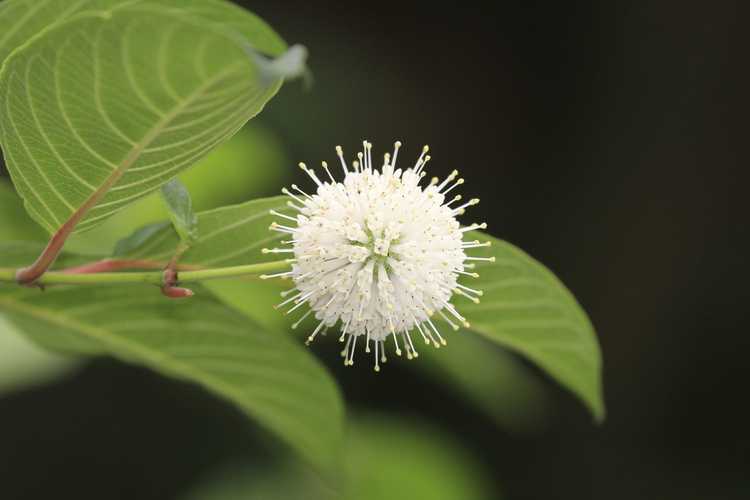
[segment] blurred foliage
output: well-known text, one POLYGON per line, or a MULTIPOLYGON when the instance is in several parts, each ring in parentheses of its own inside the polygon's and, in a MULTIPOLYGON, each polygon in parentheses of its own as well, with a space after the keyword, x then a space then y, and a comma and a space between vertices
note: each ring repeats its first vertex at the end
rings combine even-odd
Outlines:
POLYGON ((345 465, 337 478, 340 482, 339 491, 332 490, 317 477, 294 462, 283 463, 273 468, 267 465, 237 464, 227 467, 204 479, 186 496, 185 500, 409 500, 419 499, 440 500, 489 500, 487 470, 454 440, 441 431, 423 422, 401 417, 369 415, 350 418, 349 438, 344 457, 345 465))
POLYGON ((78 360, 53 354, 36 346, 19 334, 15 330, 1 314, 0 316, 0 396, 4 393, 22 390, 31 387, 44 384, 74 371, 81 364, 78 360))
MULTIPOLYGON (((73 359, 53 354, 36 346, 17 333, 4 317, 0 314, 0 394, 20 390, 52 381, 73 371, 80 363, 73 359)), ((9 183, 0 178, 0 243, 15 240, 33 240, 44 241, 46 236, 43 230, 27 215, 20 198, 9 183)), ((19 245, 17 252, 18 256, 2 263, 6 265, 15 264, 15 260, 25 259, 42 249, 41 245, 19 245)))
POLYGON ((400 499, 463 500, 479 500, 487 498, 483 467, 452 439, 424 422, 409 422, 408 417, 400 416, 398 418, 372 417, 357 421, 350 429, 350 447, 348 451, 346 469, 349 480, 346 498, 360 500, 400 499))
POLYGON ((514 355, 493 344, 488 340, 468 332, 459 332, 450 342, 445 352, 441 352, 419 358, 419 367, 447 384, 460 396, 464 397, 488 415, 505 430, 516 433, 531 433, 541 431, 549 425, 552 411, 549 396, 549 388, 537 374, 514 355))

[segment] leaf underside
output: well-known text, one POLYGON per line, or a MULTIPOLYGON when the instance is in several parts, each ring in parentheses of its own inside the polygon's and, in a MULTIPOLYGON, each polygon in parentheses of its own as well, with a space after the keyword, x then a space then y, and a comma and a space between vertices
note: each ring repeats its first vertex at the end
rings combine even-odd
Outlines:
POLYGON ((282 80, 264 78, 248 53, 248 47, 275 55, 284 50, 284 44, 263 22, 251 14, 224 1, 180 2, 176 0, 48 2, 59 9, 65 6, 66 20, 41 27, 45 23, 31 23, 39 4, 49 3, 42 0, 30 7, 27 1, 8 4, 0 13, 0 20, 16 11, 25 12, 9 34, 0 35, 0 56, 21 34, 36 35, 9 53, 0 74, 0 139, 8 168, 29 214, 49 232, 56 232, 72 215, 86 213, 76 230, 87 230, 134 201, 155 190, 233 135, 245 122, 258 113, 279 88, 282 80))

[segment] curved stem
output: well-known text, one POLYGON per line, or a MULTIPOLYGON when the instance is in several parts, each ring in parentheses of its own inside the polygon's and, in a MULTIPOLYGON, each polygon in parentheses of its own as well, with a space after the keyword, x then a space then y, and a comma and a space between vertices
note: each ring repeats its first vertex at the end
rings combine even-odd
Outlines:
MULTIPOLYGON (((161 286, 163 282, 163 275, 162 271, 150 272, 102 272, 90 274, 80 274, 56 271, 46 272, 33 284, 43 286, 58 285, 102 285, 136 283, 152 284, 161 286)), ((187 271, 179 272, 179 282, 196 282, 213 279, 240 277, 250 275, 254 275, 286 269, 290 266, 290 259, 270 262, 228 267, 187 271)), ((0 282, 7 282, 16 283, 16 269, 0 269, 0 282)))
POLYGON ((34 263, 27 267, 19 269, 15 272, 14 280, 21 284, 28 284, 36 282, 47 270, 54 263, 71 233, 82 216, 78 216, 78 210, 51 238, 43 251, 39 256, 34 263))

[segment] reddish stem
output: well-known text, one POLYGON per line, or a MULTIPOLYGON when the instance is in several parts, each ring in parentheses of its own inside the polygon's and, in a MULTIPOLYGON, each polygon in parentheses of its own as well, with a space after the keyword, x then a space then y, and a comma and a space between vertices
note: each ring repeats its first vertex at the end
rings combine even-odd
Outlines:
POLYGON ((194 292, 189 289, 178 287, 164 285, 161 289, 163 295, 169 298, 173 299, 188 298, 193 296, 194 292))
POLYGON ((160 269, 164 266, 163 262, 147 260, 104 259, 100 261, 89 263, 60 271, 65 274, 90 274, 102 272, 109 272, 132 269, 160 269))
POLYGON ((67 239, 72 232, 79 219, 74 216, 65 223, 52 237, 43 251, 34 263, 30 266, 18 270, 16 274, 16 280, 19 284, 26 285, 31 285, 46 272, 49 267, 53 264, 63 247, 67 239))

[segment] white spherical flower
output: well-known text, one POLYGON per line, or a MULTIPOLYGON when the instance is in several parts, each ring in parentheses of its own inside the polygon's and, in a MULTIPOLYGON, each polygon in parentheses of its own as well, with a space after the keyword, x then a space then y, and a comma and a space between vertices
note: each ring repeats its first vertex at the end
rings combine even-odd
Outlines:
POLYGON ((349 169, 340 146, 336 148, 344 175, 343 182, 336 182, 325 161, 321 164, 331 182, 324 182, 307 166, 299 164, 316 185, 316 192, 311 196, 295 185, 282 191, 291 198, 289 205, 299 213, 294 217, 271 211, 289 222, 271 224, 271 229, 289 234, 288 248, 264 249, 268 253, 294 253, 292 271, 264 277, 292 277, 296 287, 281 295, 291 295, 278 306, 289 306, 288 314, 307 304, 310 308, 293 326, 313 312, 319 324, 308 337, 308 343, 331 328, 338 327, 345 347, 342 353, 345 365, 353 365, 357 343, 364 343, 366 352, 374 350, 375 370, 380 371, 379 362, 386 362, 385 343, 391 335, 396 354, 400 356, 402 343, 409 359, 419 356, 411 336, 417 332, 424 342, 439 347, 447 343, 431 318, 436 313, 455 329, 469 324, 450 301, 455 293, 478 303, 482 292, 456 283, 459 275, 478 276, 466 270, 474 267, 468 260, 492 260, 466 256, 466 249, 490 244, 462 241, 465 231, 487 227, 484 223, 462 227, 456 219, 467 207, 479 203, 476 198, 460 205, 461 195, 446 196, 463 182, 455 171, 440 183, 436 177, 424 187, 420 185, 425 175, 424 168, 430 158, 426 145, 413 168, 401 169, 396 167, 400 143, 396 142, 392 157, 386 153, 380 170, 373 167, 370 142, 363 141, 364 149, 349 169))

